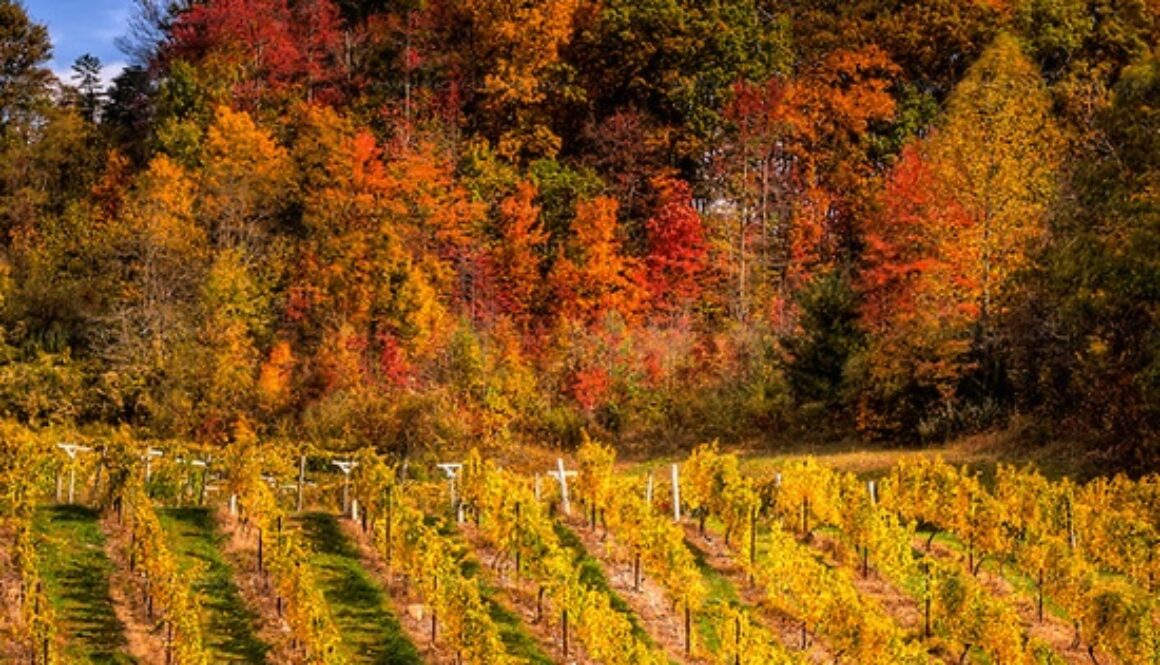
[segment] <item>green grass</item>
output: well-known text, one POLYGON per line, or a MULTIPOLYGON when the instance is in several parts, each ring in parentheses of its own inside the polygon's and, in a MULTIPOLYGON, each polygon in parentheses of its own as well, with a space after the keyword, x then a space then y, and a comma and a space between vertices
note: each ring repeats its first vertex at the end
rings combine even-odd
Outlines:
MULTIPOLYGON (((737 453, 741 459, 743 471, 748 474, 760 476, 770 473, 789 462, 811 457, 836 470, 853 473, 864 479, 874 479, 884 475, 899 462, 939 457, 956 466, 965 466, 980 473, 985 483, 990 484, 998 464, 1005 463, 1017 466, 1032 464, 1051 480, 1066 478, 1082 481, 1107 473, 1107 468, 1080 447, 1061 440, 1039 445, 1031 445, 1009 432, 990 432, 922 446, 911 446, 892 444, 869 444, 855 439, 841 440, 822 443, 760 444, 723 447, 723 451, 737 453)), ((625 473, 642 477, 651 471, 654 475, 658 492, 667 493, 669 484, 669 464, 684 462, 690 450, 645 458, 624 458, 622 466, 625 473)))
POLYGON ((39 509, 36 514, 35 525, 45 588, 66 641, 65 654, 68 660, 104 664, 119 664, 136 662, 126 653, 127 645, 122 624, 115 614, 109 583, 113 567, 104 550, 105 543, 97 511, 79 506, 56 506, 39 509))
POLYGON ((418 665, 422 663, 418 650, 409 640, 389 607, 385 592, 361 564, 357 550, 343 532, 336 516, 322 513, 309 513, 300 518, 306 540, 314 549, 311 560, 346 649, 354 662, 388 665, 418 665))
MULTIPOLYGON (((1013 563, 1007 562, 1002 565, 996 558, 987 556, 979 568, 991 572, 1010 584, 1014 592, 1034 602, 1038 594, 1037 581, 1013 563)), ((954 552, 961 557, 966 557, 967 547, 955 534, 940 530, 934 533, 933 544, 941 545, 954 552)), ((1049 597, 1045 595, 1044 600, 1045 613, 1070 622, 1067 612, 1049 597)), ((931 527, 923 527, 916 532, 916 536, 921 537, 924 541, 929 538, 932 532, 931 527)), ((976 551, 976 558, 980 554, 976 551)))
POLYGON ((611 588, 599 562, 589 554, 579 537, 570 529, 558 522, 553 525, 562 546, 572 549, 575 554, 574 564, 579 570, 581 583, 589 587, 608 594, 613 609, 627 616, 631 624, 633 636, 650 646, 655 646, 655 642, 640 623, 639 619, 625 600, 611 588))
MULTIPOLYGON (((495 587, 480 578, 480 588, 482 597, 488 608, 489 616, 496 625, 507 654, 528 665, 552 665, 553 661, 540 648, 536 641, 527 631, 519 615, 498 602, 494 597, 498 592, 495 587)), ((473 559, 465 558, 460 561, 461 569, 466 577, 476 577, 480 569, 480 563, 473 559)))
POLYGON ((263 662, 269 647, 256 637, 257 616, 246 608, 233 581, 233 571, 223 556, 221 549, 222 536, 218 531, 212 514, 206 508, 176 508, 159 511, 159 517, 167 533, 170 545, 177 556, 181 572, 190 580, 203 605, 203 629, 207 645, 212 650, 215 662, 263 662))
MULTIPOLYGON (((461 572, 466 578, 478 578, 481 596, 488 609, 489 615, 498 629, 507 654, 528 665, 552 665, 553 661, 542 651, 536 641, 527 631, 519 615, 503 605, 495 597, 500 591, 479 575, 482 567, 478 560, 469 555, 469 546, 461 539, 461 534, 452 523, 444 522, 439 525, 439 531, 442 536, 450 539, 455 546, 461 572)), ((434 518, 428 517, 428 523, 435 523, 434 518)))
POLYGON ((703 646, 711 653, 716 653, 721 647, 721 636, 717 634, 715 620, 718 608, 734 606, 743 606, 736 589, 728 579, 708 563, 705 552, 686 540, 686 545, 694 557, 694 561, 703 579, 707 594, 703 608, 696 615, 696 627, 703 646))

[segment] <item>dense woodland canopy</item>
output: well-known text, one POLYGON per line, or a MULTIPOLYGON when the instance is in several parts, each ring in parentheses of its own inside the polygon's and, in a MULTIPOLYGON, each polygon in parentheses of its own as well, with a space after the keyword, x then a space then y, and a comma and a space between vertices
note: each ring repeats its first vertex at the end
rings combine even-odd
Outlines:
POLYGON ((67 82, 49 74, 50 36, 12 0, 0 2, 0 415, 35 425, 130 426, 150 435, 225 443, 238 428, 337 445, 375 444, 396 450, 487 440, 574 444, 585 427, 628 446, 718 437, 735 441, 810 436, 922 441, 1012 425, 1031 441, 1067 435, 1137 467, 1155 464, 1160 448, 1160 8, 1156 0, 486 0, 141 0, 121 45, 135 61, 102 93, 98 61, 82 58, 67 82))

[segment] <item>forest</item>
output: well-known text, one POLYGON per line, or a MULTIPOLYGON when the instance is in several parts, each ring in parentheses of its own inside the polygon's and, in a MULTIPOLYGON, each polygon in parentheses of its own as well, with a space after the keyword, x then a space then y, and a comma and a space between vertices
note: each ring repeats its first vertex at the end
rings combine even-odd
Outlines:
POLYGON ((48 71, 52 36, 14 0, 0 2, 0 417, 32 428, 129 429, 140 436, 222 446, 241 437, 288 438, 345 451, 370 446, 389 453, 530 443, 574 449, 589 432, 628 452, 687 447, 704 440, 767 445, 790 439, 929 444, 976 432, 1007 431, 1023 446, 1062 438, 1131 472, 1154 469, 1160 454, 1160 12, 1156 0, 313 0, 139 0, 120 44, 133 62, 104 90, 99 60, 81 57, 66 80, 48 71))

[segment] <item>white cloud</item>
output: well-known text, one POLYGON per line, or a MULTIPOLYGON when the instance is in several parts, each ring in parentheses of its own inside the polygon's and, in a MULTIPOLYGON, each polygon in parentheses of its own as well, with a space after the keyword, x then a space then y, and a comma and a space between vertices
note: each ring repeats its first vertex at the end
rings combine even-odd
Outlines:
MULTIPOLYGON (((101 78, 101 85, 104 90, 108 90, 112 84, 114 79, 122 72, 127 65, 126 61, 113 61, 115 62, 102 63, 101 78)), ((62 84, 70 85, 74 85, 73 72, 70 65, 61 69, 59 66, 53 68, 53 73, 62 84)))

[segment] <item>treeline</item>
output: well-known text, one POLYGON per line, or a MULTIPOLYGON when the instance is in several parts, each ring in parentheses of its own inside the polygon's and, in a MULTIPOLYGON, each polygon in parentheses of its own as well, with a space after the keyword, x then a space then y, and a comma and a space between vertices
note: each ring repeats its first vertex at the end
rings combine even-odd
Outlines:
POLYGON ((58 81, 46 70, 50 36, 12 0, 0 0, 0 43, 5 63, 0 102, 0 413, 28 423, 129 424, 156 434, 225 442, 243 420, 267 434, 399 449, 484 440, 575 443, 586 426, 623 442, 720 436, 735 439, 803 433, 926 441, 1017 421, 1041 438, 1063 433, 1101 445, 1128 464, 1149 465, 1160 450, 1160 208, 1160 8, 1147 0, 716 0, 593 0, 370 2, 359 0, 140 0, 121 46, 134 60, 104 92, 96 59, 79 60, 70 81, 58 81))

